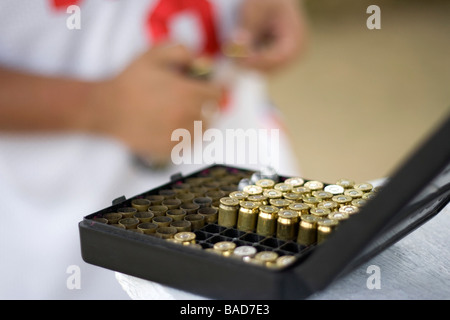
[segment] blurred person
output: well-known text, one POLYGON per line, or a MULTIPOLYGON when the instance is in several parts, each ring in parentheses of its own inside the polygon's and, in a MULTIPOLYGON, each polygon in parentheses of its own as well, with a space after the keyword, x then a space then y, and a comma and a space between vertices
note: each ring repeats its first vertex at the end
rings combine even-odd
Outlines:
MULTIPOLYGON (((125 0, 3 0, 0 5, 0 209, 8 222, 0 225, 0 299, 95 299, 127 297, 110 272, 83 262, 80 255, 77 225, 82 217, 109 205, 111 200, 120 195, 133 195, 166 182, 171 172, 183 170, 193 171, 192 166, 170 166, 160 170, 135 167, 132 155, 137 155, 151 164, 169 163, 172 148, 171 133, 179 127, 192 131, 195 120, 209 121, 204 111, 206 105, 221 105, 217 120, 211 127, 280 127, 277 112, 268 103, 260 73, 278 70, 297 57, 303 47, 304 29, 298 3, 293 0, 125 0), (228 42, 245 49, 245 55, 232 62, 250 73, 244 78, 238 76, 231 81, 200 80, 190 77, 183 71, 195 64, 199 57, 206 57, 215 63, 224 58, 221 49, 228 42), (80 285, 71 283, 74 272, 78 272, 80 285), (79 19, 76 28, 70 28, 71 19, 79 19)), ((295 161, 291 159, 285 170, 295 166, 295 161)))

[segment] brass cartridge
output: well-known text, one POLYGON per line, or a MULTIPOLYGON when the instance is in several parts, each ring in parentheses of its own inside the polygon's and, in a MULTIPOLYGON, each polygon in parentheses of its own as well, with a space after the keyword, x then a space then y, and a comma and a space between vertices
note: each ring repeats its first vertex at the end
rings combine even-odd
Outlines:
POLYGON ((303 203, 307 204, 311 208, 315 208, 321 202, 319 198, 312 196, 308 196, 303 198, 303 203))
POLYGON ((119 220, 123 218, 122 214, 117 212, 112 212, 108 213, 102 214, 103 218, 107 219, 109 224, 117 224, 119 220))
POLYGON ((353 198, 353 199, 357 198, 361 198, 363 196, 364 192, 360 190, 356 189, 347 189, 344 191, 344 195, 347 195, 353 198))
POLYGON ((124 218, 118 221, 119 224, 124 226, 127 229, 135 229, 139 223, 139 220, 135 218, 124 218))
POLYGON ((298 259, 295 256, 291 255, 285 255, 283 256, 278 257, 276 261, 276 265, 278 268, 282 268, 292 264, 293 263, 298 259))
POLYGON ((220 200, 217 200, 215 201, 211 204, 211 208, 216 209, 218 212, 220 204, 220 200))
POLYGON ((359 190, 363 192, 368 192, 372 191, 373 187, 373 185, 369 183, 359 183, 354 185, 354 189, 359 190))
POLYGON ((192 187, 190 190, 190 192, 194 194, 194 198, 201 197, 203 197, 208 190, 205 187, 201 186, 195 186, 197 187, 192 187))
POLYGON ((233 251, 233 257, 247 261, 252 258, 254 257, 257 252, 257 250, 255 247, 247 245, 243 245, 245 246, 240 246, 235 248, 233 251))
POLYGON ((286 241, 293 240, 297 237, 298 225, 299 217, 297 212, 293 210, 281 210, 278 212, 277 225, 277 229, 276 236, 278 239, 286 241))
POLYGON ((230 197, 225 197, 221 199, 220 198, 220 202, 218 214, 218 225, 226 227, 232 227, 236 226, 238 216, 239 204, 239 199, 230 197))
POLYGON ((192 203, 192 202, 195 197, 195 196, 193 193, 189 192, 184 192, 182 193, 177 193, 177 196, 176 194, 175 199, 179 199, 181 202, 181 204, 185 204, 192 203))
POLYGON ((138 229, 142 230, 144 234, 153 234, 155 233, 157 228, 158 228, 158 225, 154 223, 149 222, 147 223, 141 223, 137 225, 137 229, 138 229))
POLYGON ((194 231, 200 229, 204 226, 205 222, 204 216, 203 216, 199 214, 189 214, 184 217, 184 220, 189 221, 191 224, 191 230, 194 231))
POLYGON ((117 212, 122 214, 122 218, 132 218, 137 211, 137 209, 132 207, 125 207, 117 209, 117 212))
POLYGON ((329 219, 336 220, 340 222, 348 219, 351 216, 348 213, 339 211, 337 212, 333 212, 329 214, 327 218, 329 219))
POLYGON ((279 256, 278 253, 277 253, 273 251, 260 251, 262 252, 258 252, 255 256, 254 259, 261 264, 267 267, 272 267, 276 266, 276 261, 279 256))
POLYGON ((280 198, 276 198, 278 199, 269 199, 269 205, 275 206, 276 207, 281 210, 282 209, 287 209, 288 207, 292 202, 291 200, 280 198))
POLYGON ((187 215, 188 214, 197 213, 197 212, 200 207, 198 204, 192 203, 183 203, 180 205, 180 209, 185 210, 187 215))
POLYGON ((158 191, 158 194, 164 196, 164 199, 174 199, 176 194, 176 192, 172 189, 163 189, 158 191))
POLYGON ((264 206, 259 206, 259 213, 257 221, 256 233, 260 235, 268 237, 269 236, 273 236, 276 232, 276 226, 278 215, 279 209, 274 206, 264 206))
POLYGON ((317 217, 312 215, 302 215, 300 218, 299 229, 298 233, 297 242, 298 243, 302 245, 307 246, 314 244, 317 240, 317 222, 321 219, 317 217))
POLYGON ((195 244, 196 242, 196 234, 192 232, 179 232, 174 235, 174 239, 184 245, 195 244))
POLYGON ((172 221, 170 224, 171 227, 175 227, 179 233, 180 232, 191 231, 191 222, 183 219, 184 220, 172 221))
POLYGON ((322 220, 317 222, 317 243, 319 244, 324 242, 331 234, 336 228, 339 224, 338 220, 330 219, 324 219, 322 220))
POLYGON ((310 208, 310 206, 302 202, 293 202, 295 203, 291 203, 288 207, 288 209, 293 210, 297 212, 299 216, 307 214, 309 214, 310 208))
POLYGON ((351 205, 346 205, 339 208, 339 210, 340 213, 345 213, 349 215, 350 216, 354 214, 359 212, 359 208, 355 206, 351 205))
POLYGON ((285 180, 284 183, 291 185, 292 188, 299 187, 303 185, 305 180, 300 177, 292 177, 285 180))
POLYGON ((243 231, 252 232, 256 229, 256 225, 258 216, 258 204, 250 201, 241 201, 240 204, 240 208, 238 214, 237 225, 237 229, 243 231))
POLYGON ((243 190, 245 192, 249 195, 258 195, 263 193, 263 188, 259 186, 255 185, 247 185, 249 186, 245 186, 243 190))
POLYGON ((162 205, 166 206, 168 209, 169 210, 174 209, 178 209, 182 203, 180 199, 179 199, 173 198, 175 199, 165 199, 162 201, 162 205))
POLYGON ((241 191, 233 191, 235 192, 231 192, 229 195, 230 198, 237 199, 239 201, 243 201, 247 199, 249 195, 247 192, 241 191))
POLYGON ((319 218, 326 218, 331 212, 331 210, 326 208, 311 208, 310 210, 310 214, 319 218))
POLYGON ((158 227, 169 227, 171 222, 174 220, 171 217, 167 216, 155 216, 152 220, 152 222, 158 225, 158 227))
POLYGON ((292 192, 287 192, 283 194, 284 199, 291 200, 289 201, 296 202, 302 202, 303 197, 302 196, 301 194, 292 192))
POLYGON ((200 186, 204 181, 203 177, 189 177, 191 178, 186 178, 185 182, 189 184, 191 187, 191 188, 200 186))
POLYGON ((359 198, 352 200, 351 205, 357 207, 357 208, 361 208, 367 204, 368 200, 367 200, 363 198, 359 198))
POLYGON ((183 220, 187 213, 185 210, 181 209, 169 209, 166 213, 166 215, 170 217, 175 221, 183 220))
POLYGON ((349 189, 353 188, 353 187, 355 183, 354 181, 347 179, 338 179, 335 184, 340 186, 344 188, 345 189, 349 189))
POLYGON ((289 184, 285 183, 280 182, 282 183, 279 183, 275 184, 274 189, 279 191, 283 193, 291 192, 293 187, 289 184))
POLYGON ((281 191, 273 189, 266 189, 263 191, 263 195, 267 197, 269 200, 270 203, 270 199, 279 199, 283 197, 283 193, 281 191))
POLYGON ((205 192, 211 191, 215 191, 219 190, 220 184, 219 182, 210 180, 212 181, 207 181, 202 184, 203 187, 206 188, 207 191, 205 192))
POLYGON ((229 256, 233 254, 235 247, 236 249, 236 245, 234 242, 226 241, 222 241, 215 243, 213 247, 214 251, 224 256, 229 256))
POLYGON ((138 212, 142 212, 147 211, 149 207, 151 204, 150 200, 141 198, 142 199, 133 199, 131 202, 131 206, 137 210, 138 212))
POLYGON ((332 197, 332 201, 335 201, 340 207, 346 205, 350 204, 353 199, 351 196, 345 195, 337 195, 332 197))
POLYGON ((205 223, 210 224, 210 223, 214 223, 217 221, 218 217, 218 209, 211 207, 202 207, 204 208, 200 208, 197 213, 203 216, 204 216, 205 223))
POLYGON ((148 222, 152 222, 151 221, 154 216, 154 214, 153 213, 149 211, 144 211, 146 212, 138 212, 134 214, 134 218, 135 218, 139 219, 140 223, 148 222))
POLYGON ((367 192, 363 194, 362 199, 367 200, 371 200, 376 196, 376 192, 372 191, 368 192, 367 192))
POLYGON ((168 207, 163 205, 153 205, 149 207, 148 211, 153 213, 155 217, 158 216, 164 216, 168 210, 168 207))
POLYGON ((218 190, 210 190, 205 193, 205 196, 210 198, 212 199, 212 203, 221 199, 221 198, 226 196, 225 192, 218 190))
POLYGON ((312 191, 308 188, 304 186, 299 186, 301 187, 294 187, 292 190, 293 194, 294 193, 300 194, 303 197, 311 196, 312 191))
POLYGON ((262 188, 263 190, 268 189, 272 189, 274 187, 275 183, 275 181, 271 179, 261 179, 257 181, 256 181, 255 185, 256 185, 262 188))
POLYGON ((156 230, 155 235, 163 239, 172 239, 177 232, 177 229, 173 227, 167 226, 169 227, 158 227, 156 230))
POLYGON ((205 207, 210 207, 212 203, 212 199, 208 197, 196 197, 198 198, 194 198, 192 202, 195 204, 199 205, 200 208, 205 207))
POLYGON ((93 217, 93 219, 92 220, 98 223, 108 224, 108 220, 106 218, 100 217, 93 217))
POLYGON ((161 205, 162 201, 164 200, 164 196, 162 195, 149 195, 144 198, 150 201, 151 205, 161 205))
POLYGON ((329 201, 332 199, 333 195, 332 193, 322 190, 312 191, 312 196, 318 198, 320 202, 325 201, 329 201))
POLYGON ((247 199, 247 201, 251 201, 256 203, 260 206, 269 204, 268 203, 268 198, 265 196, 261 194, 257 195, 249 195, 247 199))
POLYGON ((308 188, 312 191, 322 190, 324 187, 324 183, 323 183, 319 181, 311 180, 309 181, 304 183, 304 186, 308 188))
POLYGON ((320 202, 317 206, 317 208, 326 208, 331 210, 332 211, 338 211, 339 207, 339 204, 337 202, 330 200, 328 201, 324 201, 320 202))

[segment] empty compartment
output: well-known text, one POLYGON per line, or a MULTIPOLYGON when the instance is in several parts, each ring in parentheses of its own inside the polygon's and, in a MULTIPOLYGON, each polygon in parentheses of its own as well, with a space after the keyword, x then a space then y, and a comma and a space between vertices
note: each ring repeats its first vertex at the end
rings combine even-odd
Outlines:
POLYGON ((216 235, 212 237, 207 240, 207 242, 214 244, 218 242, 225 241, 232 241, 232 238, 222 236, 218 235, 216 235))
POLYGON ((242 246, 253 246, 253 243, 248 242, 240 240, 233 240, 234 244, 235 242, 237 247, 242 246))
POLYGON ((254 244, 256 245, 252 245, 257 249, 258 252, 267 251, 274 251, 273 248, 257 244, 254 244))
POLYGON ((264 239, 266 237, 258 235, 254 233, 247 233, 241 237, 239 238, 242 240, 254 243, 257 243, 264 239))
POLYGON ((233 238, 238 238, 243 236, 244 234, 245 236, 245 232, 237 230, 238 229, 226 229, 222 234, 222 235, 233 238))
POLYGON ((260 242, 260 244, 271 247, 272 248, 277 248, 285 244, 286 242, 282 240, 276 239, 278 238, 268 237, 260 242))
POLYGON ((205 226, 200 230, 207 232, 218 234, 227 229, 225 228, 227 227, 220 226, 216 224, 209 224, 205 226))
POLYGON ((212 244, 204 241, 200 241, 199 243, 202 247, 204 249, 212 248, 213 246, 212 244))
POLYGON ((278 248, 280 249, 292 253, 297 253, 301 251, 301 246, 298 244, 294 242, 288 242, 278 248))
POLYGON ((211 233, 200 231, 196 231, 194 232, 196 235, 196 240, 200 241, 205 240, 212 237, 214 235, 211 233))

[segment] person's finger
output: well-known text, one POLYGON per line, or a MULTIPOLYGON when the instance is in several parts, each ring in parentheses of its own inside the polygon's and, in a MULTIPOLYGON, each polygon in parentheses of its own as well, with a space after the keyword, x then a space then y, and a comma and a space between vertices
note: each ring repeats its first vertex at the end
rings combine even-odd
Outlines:
POLYGON ((274 26, 274 36, 271 43, 250 55, 242 62, 248 66, 265 70, 269 70, 283 65, 288 63, 297 56, 300 50, 300 44, 302 41, 300 33, 288 28, 285 24, 278 27, 274 26))
POLYGON ((268 0, 244 0, 239 9, 239 13, 237 26, 231 37, 230 41, 238 45, 247 46, 249 50, 253 50, 260 40, 261 36, 267 31, 267 20, 271 13, 273 14, 275 9, 274 1, 268 0))
POLYGON ((241 63, 247 66, 267 71, 280 67, 294 59, 301 51, 305 41, 305 28, 302 18, 299 13, 300 9, 292 2, 285 2, 285 6, 278 9, 277 14, 273 14, 267 17, 271 19, 266 22, 270 32, 270 38, 268 42, 252 51, 248 56, 242 59, 241 63))
POLYGON ((174 65, 183 66, 191 64, 194 61, 195 57, 194 53, 185 46, 180 44, 166 44, 162 45, 159 45, 154 52, 154 56, 157 62, 166 65, 174 65))

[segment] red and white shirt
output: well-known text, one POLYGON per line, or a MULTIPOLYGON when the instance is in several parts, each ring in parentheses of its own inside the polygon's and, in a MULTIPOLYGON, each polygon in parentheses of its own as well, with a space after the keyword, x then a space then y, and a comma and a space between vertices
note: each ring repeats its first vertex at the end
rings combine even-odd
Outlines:
POLYGON ((0 64, 33 72, 70 76, 93 80, 113 75, 132 61, 135 56, 157 42, 169 39, 184 44, 198 52, 214 55, 219 52, 220 45, 230 34, 236 19, 239 0, 19 0, 1 0, 0 5, 0 64), (79 29, 69 29, 67 22, 75 12, 66 10, 73 5, 79 6, 79 29))

